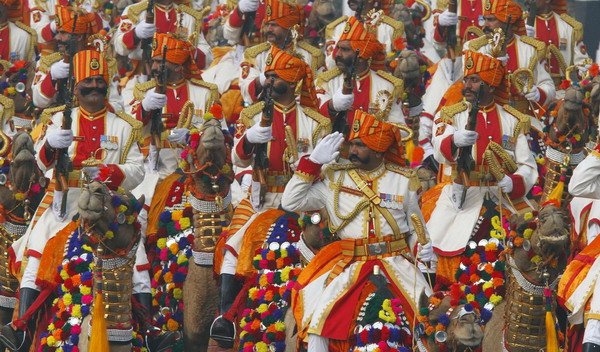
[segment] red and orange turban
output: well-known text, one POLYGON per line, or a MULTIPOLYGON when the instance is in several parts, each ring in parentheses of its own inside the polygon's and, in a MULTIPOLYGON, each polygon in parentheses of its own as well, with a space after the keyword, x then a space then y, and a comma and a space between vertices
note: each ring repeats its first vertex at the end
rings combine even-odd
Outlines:
POLYGON ((73 58, 73 67, 75 82, 76 84, 87 78, 95 76, 102 76, 108 84, 109 82, 109 68, 105 58, 104 58, 103 54, 95 50, 82 50, 75 54, 73 58))
POLYGON ((464 51, 464 77, 474 74, 478 74, 484 82, 493 87, 498 87, 504 79, 505 71, 504 67, 501 61, 491 56, 473 51, 464 51))
POLYGON ((348 19, 345 25, 343 32, 338 41, 349 41, 353 50, 359 50, 359 57, 363 59, 372 59, 371 68, 375 70, 383 69, 385 59, 384 46, 377 40, 376 31, 371 31, 361 22, 353 16, 348 19))
POLYGON ((483 16, 489 16, 493 15, 502 22, 507 23, 510 16, 510 23, 513 24, 513 32, 518 35, 523 35, 526 33, 525 28, 525 23, 523 17, 523 12, 521 6, 517 3, 511 0, 484 0, 483 16))
POLYGON ((165 45, 167 48, 166 60, 171 63, 179 65, 184 65, 189 71, 190 76, 198 76, 199 72, 196 64, 193 60, 196 48, 188 41, 179 39, 170 33, 155 33, 152 46, 152 57, 162 56, 164 47, 165 45))
POLYGON ((81 9, 74 10, 71 6, 56 5, 56 19, 58 30, 75 34, 88 34, 88 35, 97 33, 102 27, 102 19, 95 13, 88 13, 81 9), (77 17, 75 22, 75 17, 77 17))
MULTIPOLYGON (((289 3, 278 0, 267 0, 266 3, 265 16, 262 24, 273 21, 283 28, 290 29, 296 25, 298 25, 302 27, 304 19, 304 9, 300 6, 294 3, 289 3)), ((302 33, 301 28, 298 32, 302 33)))
POLYGON ((278 77, 289 83, 297 83, 302 81, 302 87, 300 101, 302 105, 307 107, 316 108, 317 100, 316 92, 313 81, 313 74, 310 66, 301 59, 288 53, 274 46, 273 45, 266 62, 265 72, 274 71, 278 77))
POLYGON ((371 150, 384 153, 385 160, 401 165, 405 164, 403 153, 401 134, 400 128, 393 124, 382 121, 371 115, 361 110, 355 110, 354 119, 348 139, 351 140, 358 138, 371 150))

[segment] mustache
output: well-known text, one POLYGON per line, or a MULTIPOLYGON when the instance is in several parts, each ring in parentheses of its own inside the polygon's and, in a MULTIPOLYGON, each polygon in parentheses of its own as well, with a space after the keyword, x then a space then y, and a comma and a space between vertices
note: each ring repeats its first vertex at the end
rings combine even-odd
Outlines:
POLYGON ((106 95, 108 90, 107 86, 103 88, 80 88, 80 93, 82 96, 86 96, 95 92, 100 94, 101 95, 106 95))
POLYGON ((350 154, 348 160, 352 162, 359 162, 363 164, 367 164, 369 160, 367 159, 363 159, 359 157, 355 154, 350 154))

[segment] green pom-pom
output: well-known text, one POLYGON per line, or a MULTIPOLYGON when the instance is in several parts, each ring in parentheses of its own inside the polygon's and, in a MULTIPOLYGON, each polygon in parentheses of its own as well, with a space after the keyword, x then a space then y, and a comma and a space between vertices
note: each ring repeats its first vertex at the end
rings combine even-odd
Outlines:
POLYGON ((498 260, 494 265, 494 269, 498 271, 505 271, 505 262, 500 260, 498 260))
POLYGON ((419 314, 422 316, 428 316, 429 314, 429 308, 427 307, 423 307, 419 308, 419 314))

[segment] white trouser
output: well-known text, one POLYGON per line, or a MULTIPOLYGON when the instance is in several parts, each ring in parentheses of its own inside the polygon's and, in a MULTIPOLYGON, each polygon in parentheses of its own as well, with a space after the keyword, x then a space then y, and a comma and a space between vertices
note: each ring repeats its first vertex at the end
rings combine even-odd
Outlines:
POLYGON ((327 352, 329 351, 328 346, 329 342, 328 338, 320 336, 320 335, 313 334, 309 334, 308 337, 308 351, 313 352, 327 352))
POLYGON ((235 275, 237 266, 238 258, 228 250, 226 250, 221 268, 221 274, 230 274, 235 275))
POLYGON ((40 264, 40 259, 36 258, 37 257, 29 256, 26 267, 21 280, 20 288, 30 288, 39 291, 42 289, 36 284, 37 275, 40 264))
POLYGON ((589 319, 586 326, 584 334, 583 343, 593 343, 595 344, 600 345, 600 321, 598 320, 593 319, 589 319))

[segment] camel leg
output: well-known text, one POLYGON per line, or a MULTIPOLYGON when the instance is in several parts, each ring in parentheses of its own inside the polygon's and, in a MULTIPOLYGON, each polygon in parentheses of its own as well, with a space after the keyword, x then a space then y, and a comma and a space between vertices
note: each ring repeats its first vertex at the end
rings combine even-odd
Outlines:
POLYGON ((291 306, 287 310, 284 321, 286 332, 286 340, 285 338, 286 346, 286 352, 292 352, 297 351, 298 339, 298 335, 296 323, 291 306))
POLYGON ((188 273, 183 289, 183 298, 185 306, 184 313, 184 342, 186 349, 192 346, 200 349, 194 349, 194 351, 206 351, 208 346, 209 333, 210 325, 214 318, 217 311, 218 305, 219 290, 213 278, 213 274, 212 267, 206 267, 197 265, 191 261, 189 266, 188 273))
POLYGON ((483 351, 502 351, 503 332, 504 324, 504 311, 506 306, 506 302, 504 301, 497 306, 493 309, 493 313, 492 317, 486 325, 485 324, 483 343, 482 341, 483 351))
POLYGON ((91 315, 87 315, 82 321, 81 326, 81 331, 79 337, 79 341, 78 345, 79 351, 84 352, 88 351, 89 349, 89 334, 91 315))

